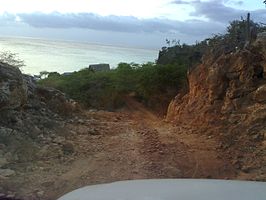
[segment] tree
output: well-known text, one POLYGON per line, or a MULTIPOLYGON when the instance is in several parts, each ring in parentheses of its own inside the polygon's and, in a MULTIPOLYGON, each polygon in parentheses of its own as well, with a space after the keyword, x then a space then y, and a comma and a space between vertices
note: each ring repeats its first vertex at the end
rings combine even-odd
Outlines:
POLYGON ((25 66, 24 61, 18 58, 18 55, 15 53, 13 53, 9 51, 4 51, 0 52, 0 62, 8 64, 15 67, 20 68, 24 66, 25 66))
POLYGON ((232 45, 235 47, 237 46, 241 48, 242 47, 243 47, 247 39, 247 21, 245 20, 235 20, 230 23, 230 24, 227 28, 227 33, 225 37, 227 43, 232 45))
POLYGON ((169 39, 166 39, 166 43, 168 46, 169 48, 171 43, 169 39))
POLYGON ((264 2, 262 3, 266 4, 266 0, 264 0, 264 2))
POLYGON ((48 78, 53 77, 59 77, 61 75, 57 72, 49 72, 48 74, 48 78))

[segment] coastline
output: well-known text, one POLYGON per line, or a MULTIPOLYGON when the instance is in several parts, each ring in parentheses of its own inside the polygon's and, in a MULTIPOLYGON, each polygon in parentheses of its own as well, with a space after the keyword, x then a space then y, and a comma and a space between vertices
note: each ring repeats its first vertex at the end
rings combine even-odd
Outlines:
POLYGON ((85 43, 65 41, 49 40, 37 38, 17 37, 0 37, 0 49, 9 51, 13 53, 17 53, 19 58, 25 61, 26 66, 22 68, 23 73, 30 74, 39 74, 40 71, 47 71, 51 72, 56 71, 60 73, 75 71, 88 67, 91 64, 102 63, 106 63, 110 64, 111 68, 115 68, 119 62, 125 62, 130 63, 132 62, 141 64, 148 62, 154 62, 157 58, 158 54, 158 50, 139 49, 128 47, 122 47, 105 45, 85 43))

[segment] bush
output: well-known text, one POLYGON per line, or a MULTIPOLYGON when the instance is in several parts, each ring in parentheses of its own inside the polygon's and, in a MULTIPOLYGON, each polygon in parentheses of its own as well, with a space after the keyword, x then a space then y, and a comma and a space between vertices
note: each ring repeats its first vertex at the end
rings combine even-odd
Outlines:
POLYGON ((109 71, 98 72, 94 72, 88 69, 84 69, 67 76, 55 74, 50 75, 45 79, 39 81, 39 84, 46 86, 53 87, 63 91, 72 98, 80 102, 86 106, 101 109, 106 109, 110 110, 119 108, 125 104, 125 97, 132 94, 147 105, 155 107, 154 101, 160 99, 156 104, 161 104, 163 100, 164 105, 168 104, 185 82, 186 76, 186 67, 177 65, 162 65, 151 63, 140 65, 133 63, 120 63, 117 68, 109 71))
POLYGON ((15 53, 13 53, 9 51, 4 51, 0 52, 0 61, 1 63, 5 63, 15 67, 20 68, 24 66, 25 66, 24 61, 20 59, 19 58, 17 54, 15 53))

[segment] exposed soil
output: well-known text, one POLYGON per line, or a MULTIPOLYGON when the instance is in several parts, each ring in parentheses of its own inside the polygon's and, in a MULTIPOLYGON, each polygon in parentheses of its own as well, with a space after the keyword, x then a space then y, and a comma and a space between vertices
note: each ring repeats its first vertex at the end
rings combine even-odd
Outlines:
POLYGON ((16 175, 4 180, 3 190, 9 191, 9 193, 21 198, 28 199, 47 199, 51 200, 56 199, 64 194, 80 187, 93 184, 104 183, 121 180, 157 178, 211 178, 232 179, 236 178, 236 171, 225 157, 219 147, 219 142, 212 138, 204 134, 200 134, 188 127, 171 125, 145 109, 142 105, 132 100, 128 100, 128 109, 119 112, 91 111, 87 111, 82 117, 71 120, 67 123, 62 131, 68 132, 64 138, 73 144, 74 150, 70 148, 69 153, 55 158, 51 157, 44 160, 40 160, 29 163, 14 163, 11 168, 16 170, 16 175))

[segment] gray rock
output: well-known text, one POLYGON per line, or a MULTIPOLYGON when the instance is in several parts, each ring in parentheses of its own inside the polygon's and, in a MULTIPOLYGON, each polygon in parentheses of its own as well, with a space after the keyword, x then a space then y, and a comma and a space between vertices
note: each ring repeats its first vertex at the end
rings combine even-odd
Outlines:
POLYGON ((79 118, 78 123, 83 124, 85 124, 85 120, 81 119, 80 120, 79 118))
POLYGON ((16 197, 16 195, 14 194, 9 194, 5 197, 8 199, 12 199, 16 197))
POLYGON ((0 167, 4 166, 4 165, 8 164, 8 163, 5 157, 0 157, 0 167))
POLYGON ((13 130, 9 128, 4 127, 0 127, 0 135, 4 136, 9 135, 13 132, 13 130))
POLYGON ((53 139, 54 144, 55 143, 62 144, 65 142, 65 138, 61 136, 59 136, 53 139))
POLYGON ((7 177, 14 175, 15 175, 15 171, 10 169, 0 169, 0 176, 7 177))
POLYGON ((37 195, 39 198, 43 197, 44 193, 44 191, 39 191, 38 190, 37 195))
POLYGON ((32 76, 23 74, 23 78, 25 83, 26 83, 28 90, 27 89, 28 95, 29 97, 33 97, 34 95, 35 90, 37 86, 36 84, 36 80, 32 76))
POLYGON ((13 156, 11 152, 7 152, 7 154, 6 152, 4 156, 7 160, 8 161, 12 161, 13 156))

